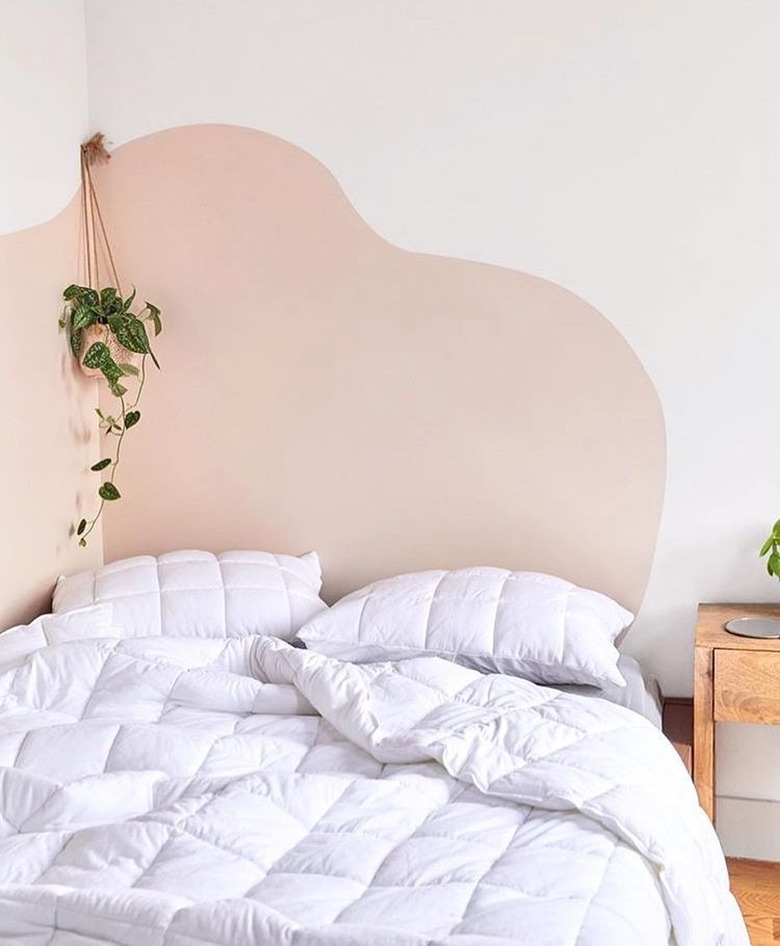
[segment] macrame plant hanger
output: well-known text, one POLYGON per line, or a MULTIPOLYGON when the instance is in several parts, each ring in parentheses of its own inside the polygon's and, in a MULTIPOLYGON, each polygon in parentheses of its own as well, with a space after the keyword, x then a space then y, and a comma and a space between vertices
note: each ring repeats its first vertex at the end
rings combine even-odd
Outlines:
POLYGON ((96 492, 101 503, 92 519, 81 518, 74 530, 80 546, 84 546, 101 517, 105 504, 122 498, 115 481, 125 434, 142 419, 138 406, 146 379, 146 356, 159 368, 159 364, 150 344, 146 324, 158 335, 162 329, 159 307, 147 301, 134 309, 135 288, 127 299, 123 297, 119 276, 92 175, 92 167, 110 159, 102 133, 96 133, 80 149, 81 206, 84 259, 84 285, 70 284, 62 294, 67 304, 59 325, 68 331, 71 350, 84 374, 105 380, 108 390, 115 400, 114 413, 104 413, 101 407, 96 408, 103 437, 101 444, 104 453, 110 453, 109 444, 113 443, 113 455, 104 456, 89 469, 102 477, 96 492), (101 260, 109 264, 106 279, 113 280, 113 285, 101 285, 101 260))
POLYGON ((108 262, 109 272, 115 286, 121 295, 121 287, 112 249, 99 203, 91 171, 93 165, 107 163, 111 157, 105 146, 105 138, 103 133, 97 133, 80 147, 80 166, 86 285, 100 291, 100 245, 101 241, 108 262))
MULTIPOLYGON (((114 281, 110 284, 122 295, 121 286, 113 252, 100 206, 91 170, 93 165, 105 164, 112 158, 105 146, 105 137, 103 133, 97 133, 80 146, 80 161, 82 213, 83 223, 84 272, 86 277, 86 285, 99 293, 103 287, 101 283, 101 255, 108 264, 108 276, 114 281)), ((106 344, 115 360, 134 363, 138 358, 121 345, 111 333, 99 326, 84 331, 82 355, 93 341, 101 341, 106 344)), ((101 378, 101 369, 87 367, 80 357, 79 362, 82 373, 91 378, 101 378)))

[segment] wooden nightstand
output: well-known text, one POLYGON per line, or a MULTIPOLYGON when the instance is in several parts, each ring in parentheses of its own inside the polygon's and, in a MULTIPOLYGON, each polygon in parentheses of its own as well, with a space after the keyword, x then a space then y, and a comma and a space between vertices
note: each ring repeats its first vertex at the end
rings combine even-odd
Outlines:
POLYGON ((695 782, 700 804, 714 821, 715 776, 715 723, 719 721, 778 724, 780 720, 780 640, 753 639, 730 634, 724 630, 724 623, 738 617, 753 616, 780 618, 780 605, 705 604, 699 606, 695 640, 693 765, 695 782))
POLYGON ((692 775, 693 767, 693 701, 689 698, 664 698, 663 703, 663 731, 680 756, 690 775, 692 775))

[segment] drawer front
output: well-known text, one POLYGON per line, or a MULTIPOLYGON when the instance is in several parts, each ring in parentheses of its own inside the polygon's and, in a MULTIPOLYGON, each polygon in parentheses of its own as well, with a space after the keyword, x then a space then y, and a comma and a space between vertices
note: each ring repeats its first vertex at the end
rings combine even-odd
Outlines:
POLYGON ((714 720, 752 723, 780 724, 780 652, 714 650, 714 720))

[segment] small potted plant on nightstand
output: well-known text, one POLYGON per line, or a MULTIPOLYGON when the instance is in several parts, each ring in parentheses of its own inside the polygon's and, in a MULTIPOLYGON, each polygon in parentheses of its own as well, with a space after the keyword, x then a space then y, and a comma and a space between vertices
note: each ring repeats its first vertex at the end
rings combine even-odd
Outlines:
MULTIPOLYGON (((780 639, 780 619, 770 612, 765 614, 734 617, 725 622, 725 630, 732 634, 747 637, 765 639, 780 639)), ((768 556, 766 563, 767 574, 771 577, 780 577, 780 519, 774 523, 769 535, 761 547, 759 556, 768 556)))
POLYGON ((763 545, 759 553, 761 557, 768 555, 766 566, 767 572, 770 577, 775 577, 780 578, 780 519, 774 523, 770 533, 763 545))

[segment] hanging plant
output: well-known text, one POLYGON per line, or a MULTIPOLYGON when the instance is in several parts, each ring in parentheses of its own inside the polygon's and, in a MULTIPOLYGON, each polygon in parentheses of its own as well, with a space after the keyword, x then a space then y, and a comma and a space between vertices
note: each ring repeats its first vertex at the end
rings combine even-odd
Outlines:
POLYGON ((80 546, 86 546, 88 537, 100 519, 106 503, 118 500, 122 496, 115 481, 125 436, 142 419, 139 404, 145 383, 148 357, 160 369, 149 340, 150 330, 157 336, 162 330, 161 313, 158 307, 148 302, 138 308, 135 289, 124 298, 90 170, 92 164, 109 160, 102 134, 97 134, 81 147, 82 217, 86 286, 72 284, 64 290, 65 309, 59 323, 67 334, 71 352, 84 374, 102 379, 118 404, 109 414, 98 408, 99 427, 107 441, 113 440, 112 448, 104 452, 109 453, 90 468, 102 478, 97 490, 99 505, 92 519, 81 518, 74 530, 80 546), (102 287, 99 267, 101 242, 114 284, 102 287))

